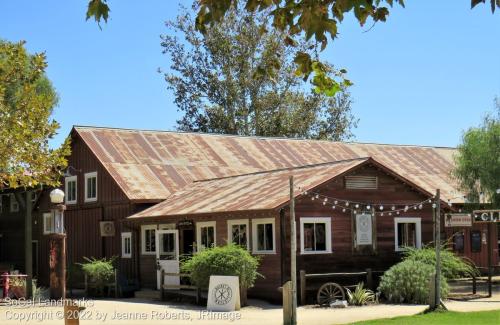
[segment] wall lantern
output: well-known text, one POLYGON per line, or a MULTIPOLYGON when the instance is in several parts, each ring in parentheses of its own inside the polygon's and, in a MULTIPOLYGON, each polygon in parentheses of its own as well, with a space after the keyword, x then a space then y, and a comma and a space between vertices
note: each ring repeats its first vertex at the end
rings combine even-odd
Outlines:
POLYGON ((55 189, 50 192, 50 201, 56 206, 52 210, 54 226, 52 231, 57 234, 65 234, 64 227, 64 211, 66 207, 63 203, 65 194, 61 189, 55 189))

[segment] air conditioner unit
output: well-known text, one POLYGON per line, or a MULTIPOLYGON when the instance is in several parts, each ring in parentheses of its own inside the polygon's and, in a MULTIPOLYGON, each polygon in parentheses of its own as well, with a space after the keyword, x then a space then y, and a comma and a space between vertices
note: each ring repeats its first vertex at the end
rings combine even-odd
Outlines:
POLYGON ((114 222, 112 221, 101 221, 100 224, 100 232, 102 237, 111 237, 115 235, 115 229, 114 222))

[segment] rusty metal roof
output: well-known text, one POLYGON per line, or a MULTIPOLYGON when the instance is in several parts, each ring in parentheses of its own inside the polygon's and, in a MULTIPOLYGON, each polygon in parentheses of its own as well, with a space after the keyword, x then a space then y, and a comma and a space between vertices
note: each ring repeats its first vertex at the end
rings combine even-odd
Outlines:
POLYGON ((372 157, 392 170, 427 191, 432 193, 440 187, 442 197, 457 202, 463 201, 450 174, 453 164, 453 155, 456 149, 397 145, 352 143, 294 139, 250 137, 195 133, 120 129, 76 126, 75 130, 117 182, 129 199, 138 201, 143 200, 163 200, 195 181, 229 176, 288 168, 366 157, 372 157))
MULTIPOLYGON (((249 174, 195 182, 170 196, 164 201, 148 209, 129 217, 130 219, 150 217, 228 212, 259 210, 269 210, 274 209, 289 201, 289 176, 294 175, 294 187, 303 190, 309 190, 368 161, 368 159, 361 158, 352 160, 316 165, 309 167, 300 167, 276 171, 260 172, 249 174)), ((300 195, 300 192, 296 191, 295 195, 300 195)))

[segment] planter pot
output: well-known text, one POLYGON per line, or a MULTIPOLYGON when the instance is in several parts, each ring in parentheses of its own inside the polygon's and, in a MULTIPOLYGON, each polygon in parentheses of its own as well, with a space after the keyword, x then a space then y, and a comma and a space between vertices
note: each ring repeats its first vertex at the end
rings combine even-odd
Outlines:
POLYGON ((22 298, 26 298, 26 288, 23 286, 10 286, 9 288, 9 292, 12 297, 15 298, 19 299, 22 298))
POLYGON ((248 302, 247 295, 247 288, 241 287, 240 285, 240 303, 241 307, 247 306, 248 302))

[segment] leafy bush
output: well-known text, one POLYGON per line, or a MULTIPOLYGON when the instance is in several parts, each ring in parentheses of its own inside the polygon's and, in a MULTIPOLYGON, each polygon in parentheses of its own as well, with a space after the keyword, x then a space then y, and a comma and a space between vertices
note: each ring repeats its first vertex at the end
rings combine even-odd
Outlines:
MULTIPOLYGON (((456 255, 449 249, 445 246, 442 246, 440 254, 442 276, 448 279, 452 279, 464 276, 479 275, 476 268, 461 257, 456 255)), ((407 247, 403 253, 403 260, 408 260, 421 262, 433 266, 435 269, 436 260, 435 247, 426 246, 420 249, 407 247)))
POLYGON ((192 281, 198 286, 202 288, 208 288, 210 276, 217 275, 238 276, 241 287, 246 288, 252 287, 257 277, 261 276, 257 271, 259 264, 259 259, 253 256, 245 249, 239 246, 232 244, 205 249, 195 254, 183 263, 181 268, 183 273, 190 273, 192 281))
MULTIPOLYGON (((397 303, 404 303, 424 304, 428 303, 430 291, 429 280, 435 269, 433 266, 420 261, 416 261, 411 259, 407 259, 393 266, 388 270, 384 274, 381 278, 380 284, 378 289, 389 301, 397 303)), ((448 285, 444 276, 441 274, 441 297, 446 297, 448 293, 448 285)))
POLYGON ((98 292, 102 294, 104 289, 105 284, 114 276, 114 268, 113 264, 116 258, 117 257, 113 257, 109 259, 104 258, 100 259, 83 257, 88 262, 82 263, 78 263, 82 268, 82 269, 89 278, 89 280, 96 288, 98 292))
POLYGON ((374 302, 375 300, 375 295, 373 291, 369 289, 363 288, 363 284, 361 281, 356 287, 354 291, 349 290, 347 287, 346 291, 347 289, 348 300, 349 304, 361 306, 361 305, 365 305, 370 302, 374 302))

